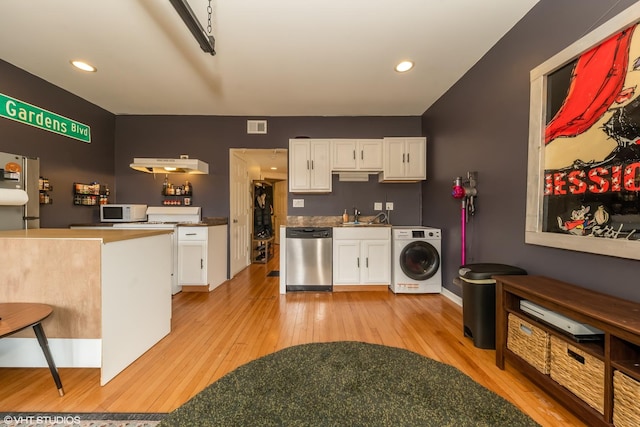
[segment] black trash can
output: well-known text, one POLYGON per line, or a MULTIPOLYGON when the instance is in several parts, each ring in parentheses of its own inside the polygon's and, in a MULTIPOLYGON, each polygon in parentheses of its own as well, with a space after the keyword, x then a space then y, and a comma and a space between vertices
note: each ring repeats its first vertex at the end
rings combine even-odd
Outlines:
POLYGON ((483 263, 476 264, 465 264, 459 268, 459 277, 462 283, 463 301, 463 328, 464 336, 471 338, 476 347, 484 349, 495 349, 495 327, 496 305, 495 280, 490 277, 496 275, 527 275, 526 271, 518 267, 503 264, 483 263))

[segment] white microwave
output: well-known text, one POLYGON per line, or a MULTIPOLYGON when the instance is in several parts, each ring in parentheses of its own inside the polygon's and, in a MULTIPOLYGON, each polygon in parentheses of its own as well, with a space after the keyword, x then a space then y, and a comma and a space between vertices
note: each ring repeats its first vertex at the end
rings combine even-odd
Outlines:
POLYGON ((137 204, 105 204, 100 206, 100 222, 139 222, 147 220, 147 205, 137 204))

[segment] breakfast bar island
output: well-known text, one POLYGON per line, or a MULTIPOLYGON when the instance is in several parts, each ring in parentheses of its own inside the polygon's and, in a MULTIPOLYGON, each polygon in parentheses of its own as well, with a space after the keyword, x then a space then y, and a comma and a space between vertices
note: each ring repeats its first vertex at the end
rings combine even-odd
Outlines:
MULTIPOLYGON (((101 369, 101 385, 105 384, 171 331, 171 271, 172 258, 170 230, 28 229, 24 230, 0 231, 0 269, 3 273, 0 289, 0 301, 42 303, 53 307, 53 313, 42 322, 57 367, 88 367, 101 369)), ((46 367, 47 365, 32 331, 25 330, 0 341, 0 367, 46 367)))

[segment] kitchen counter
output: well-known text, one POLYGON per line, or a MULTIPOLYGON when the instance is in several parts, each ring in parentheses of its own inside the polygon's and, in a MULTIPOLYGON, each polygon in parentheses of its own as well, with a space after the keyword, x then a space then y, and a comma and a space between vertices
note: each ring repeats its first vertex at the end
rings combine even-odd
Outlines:
POLYGON ((0 231, 0 238, 29 239, 65 239, 82 240, 87 239, 96 240, 100 240, 104 243, 109 243, 163 234, 171 233, 171 230, 140 230, 116 229, 112 230, 92 229, 74 229, 42 228, 39 229, 0 231))
MULTIPOLYGON (((104 385, 171 331, 171 230, 32 229, 0 232, 0 251, 3 255, 3 281, 0 287, 0 301, 44 303, 53 307, 53 314, 42 322, 47 334, 52 354, 57 367, 78 367, 101 368, 100 384, 104 385)), ((36 339, 25 330, 0 341, 0 367, 45 367, 36 339)))
POLYGON ((373 224, 368 224, 368 222, 373 220, 376 216, 360 216, 360 221, 356 224, 352 222, 343 223, 341 214, 340 216, 287 216, 287 223, 283 226, 294 227, 372 227, 391 227, 391 224, 381 224, 377 223, 373 224))
POLYGON ((203 217, 202 221, 203 225, 212 226, 223 225, 227 225, 228 223, 228 218, 226 217, 203 217))
POLYGON ((366 222, 352 223, 342 223, 333 227, 391 227, 391 224, 384 224, 376 223, 370 224, 366 222))
MULTIPOLYGON (((375 217, 371 216, 361 216, 362 222, 356 224, 342 222, 342 216, 302 216, 294 217, 288 216, 286 225, 281 225, 278 231, 280 238, 279 290, 282 295, 287 293, 287 269, 286 265, 287 253, 287 243, 286 230, 290 227, 333 227, 332 283, 334 292, 338 291, 387 290, 389 285, 390 278, 391 224, 366 224, 375 217), (336 234, 344 235, 343 240, 348 239, 348 252, 352 250, 354 245, 360 245, 359 241, 364 239, 374 242, 377 246, 372 255, 379 257, 374 264, 380 268, 375 271, 366 264, 366 271, 367 277, 363 278, 359 271, 355 272, 353 268, 341 268, 336 262, 336 234), (336 268, 353 276, 357 275, 357 279, 350 278, 346 281, 336 275, 336 268)), ((365 242, 366 250, 370 249, 369 242, 365 242)))
MULTIPOLYGON (((179 226, 187 227, 192 226, 209 226, 228 225, 228 217, 204 217, 201 222, 195 223, 178 223, 179 226)), ((77 228, 80 227, 90 227, 97 228, 95 227, 109 228, 113 227, 115 223, 107 223, 100 222, 98 223, 72 224, 69 226, 77 228)))

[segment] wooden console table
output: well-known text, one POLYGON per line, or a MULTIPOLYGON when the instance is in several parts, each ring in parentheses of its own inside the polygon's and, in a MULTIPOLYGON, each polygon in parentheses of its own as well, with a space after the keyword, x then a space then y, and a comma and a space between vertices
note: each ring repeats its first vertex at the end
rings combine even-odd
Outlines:
POLYGON ((614 372, 618 371, 636 381, 640 381, 640 304, 590 290, 542 276, 494 276, 496 283, 496 365, 504 370, 505 361, 524 374, 543 389, 590 425, 598 425, 609 426, 613 425, 614 388, 613 381, 614 372), (508 329, 508 317, 511 312, 540 329, 580 350, 604 363, 604 380, 603 413, 599 412, 547 375, 534 368, 528 363, 507 347, 508 329), (527 300, 579 322, 587 324, 604 331, 604 340, 597 342, 577 342, 569 336, 522 311, 520 307, 520 300, 527 300))
POLYGON ((48 317, 52 312, 52 308, 48 305, 36 303, 0 303, 0 338, 8 336, 26 328, 32 326, 39 344, 41 347, 60 396, 64 395, 63 387, 49 348, 47 339, 41 324, 42 320, 48 317))

